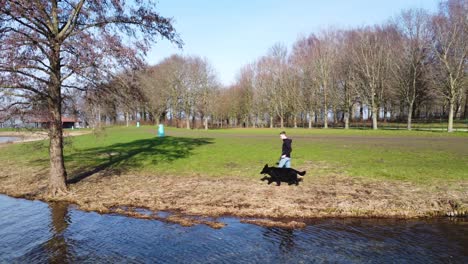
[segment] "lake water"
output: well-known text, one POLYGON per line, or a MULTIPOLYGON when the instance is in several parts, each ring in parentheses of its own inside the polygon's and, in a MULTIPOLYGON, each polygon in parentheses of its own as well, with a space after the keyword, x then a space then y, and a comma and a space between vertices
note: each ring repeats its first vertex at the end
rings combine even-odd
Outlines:
POLYGON ((102 215, 91 212, 84 212, 65 204, 49 204, 37 201, 31 201, 0 195, 0 263, 65 263, 69 262, 106 263, 330 263, 468 263, 468 221, 464 219, 451 220, 447 219, 417 220, 324 219, 311 221, 306 228, 298 230, 289 230, 277 228, 269 228, 240 223, 237 218, 220 218, 227 226, 218 230, 202 225, 187 227, 151 220, 136 219, 117 215, 102 215))
POLYGON ((0 136, 0 143, 11 142, 16 141, 21 139, 17 137, 10 137, 0 136))

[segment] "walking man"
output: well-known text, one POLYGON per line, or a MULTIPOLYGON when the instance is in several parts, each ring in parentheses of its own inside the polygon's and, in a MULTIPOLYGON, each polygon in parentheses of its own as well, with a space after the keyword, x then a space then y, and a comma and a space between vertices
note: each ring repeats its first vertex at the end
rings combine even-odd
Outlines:
POLYGON ((280 168, 291 168, 291 155, 292 149, 291 145, 292 143, 292 139, 289 139, 287 136, 285 131, 283 131, 280 133, 280 137, 283 141, 282 148, 282 152, 280 160, 278 166, 280 168))

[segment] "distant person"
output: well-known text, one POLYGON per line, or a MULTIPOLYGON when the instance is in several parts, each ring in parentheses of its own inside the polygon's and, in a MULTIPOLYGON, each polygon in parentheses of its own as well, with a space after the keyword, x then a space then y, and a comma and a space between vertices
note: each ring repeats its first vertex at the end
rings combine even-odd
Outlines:
POLYGON ((292 143, 292 139, 289 139, 287 136, 285 131, 283 131, 280 133, 280 137, 283 141, 282 148, 282 152, 280 160, 278 164, 278 167, 281 168, 291 168, 291 155, 292 149, 291 145, 292 143))

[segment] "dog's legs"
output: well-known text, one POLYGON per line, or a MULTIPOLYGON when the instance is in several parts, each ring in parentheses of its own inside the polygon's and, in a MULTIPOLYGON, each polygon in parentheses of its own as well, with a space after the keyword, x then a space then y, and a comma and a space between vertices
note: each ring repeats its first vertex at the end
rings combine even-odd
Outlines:
POLYGON ((278 187, 279 186, 281 185, 281 182, 279 181, 276 182, 278 187))

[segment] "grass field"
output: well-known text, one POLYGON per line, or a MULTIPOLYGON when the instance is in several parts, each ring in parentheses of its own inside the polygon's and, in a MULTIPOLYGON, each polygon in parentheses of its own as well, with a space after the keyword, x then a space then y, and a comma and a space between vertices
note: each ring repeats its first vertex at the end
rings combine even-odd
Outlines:
MULTIPOLYGON (((172 210, 186 214, 211 216, 230 215, 245 217, 292 218, 364 216, 369 217, 410 217, 444 215, 448 212, 465 215, 468 211, 468 133, 464 132, 449 134, 440 132, 372 130, 306 129, 285 129, 293 141, 292 163, 294 168, 308 171, 301 186, 270 186, 260 180, 260 171, 265 163, 272 165, 279 159, 281 148, 280 129, 254 129, 192 130, 167 128, 165 138, 158 138, 156 128, 143 126, 139 128, 113 127, 96 133, 66 138, 64 152, 70 192, 59 199, 77 204, 81 209, 108 212, 120 206, 144 207, 153 210, 172 210)), ((4 169, 0 173, 0 192, 13 196, 48 200, 46 193, 48 170, 48 150, 46 140, 16 144, 0 144, 0 161, 4 169)))
MULTIPOLYGON (((122 127, 106 128, 101 133, 67 138, 65 146, 65 160, 71 178, 97 168, 114 170, 188 176, 198 175, 209 176, 226 176, 259 177, 258 172, 265 163, 272 165, 277 161, 281 150, 281 141, 278 136, 280 129, 254 129, 204 130, 167 129, 165 138, 157 138, 155 129, 150 127, 132 128, 122 127)), ((293 140, 293 167, 301 169, 313 165, 317 169, 314 173, 325 173, 329 170, 343 172, 347 175, 394 180, 404 180, 419 183, 430 183, 435 180, 468 180, 468 133, 455 133, 449 135, 445 133, 406 131, 338 130, 328 130, 288 129, 288 134, 293 140)), ((13 145, 3 148, 0 160, 9 160, 19 164, 41 167, 48 167, 48 155, 47 142, 42 141, 13 145)))

